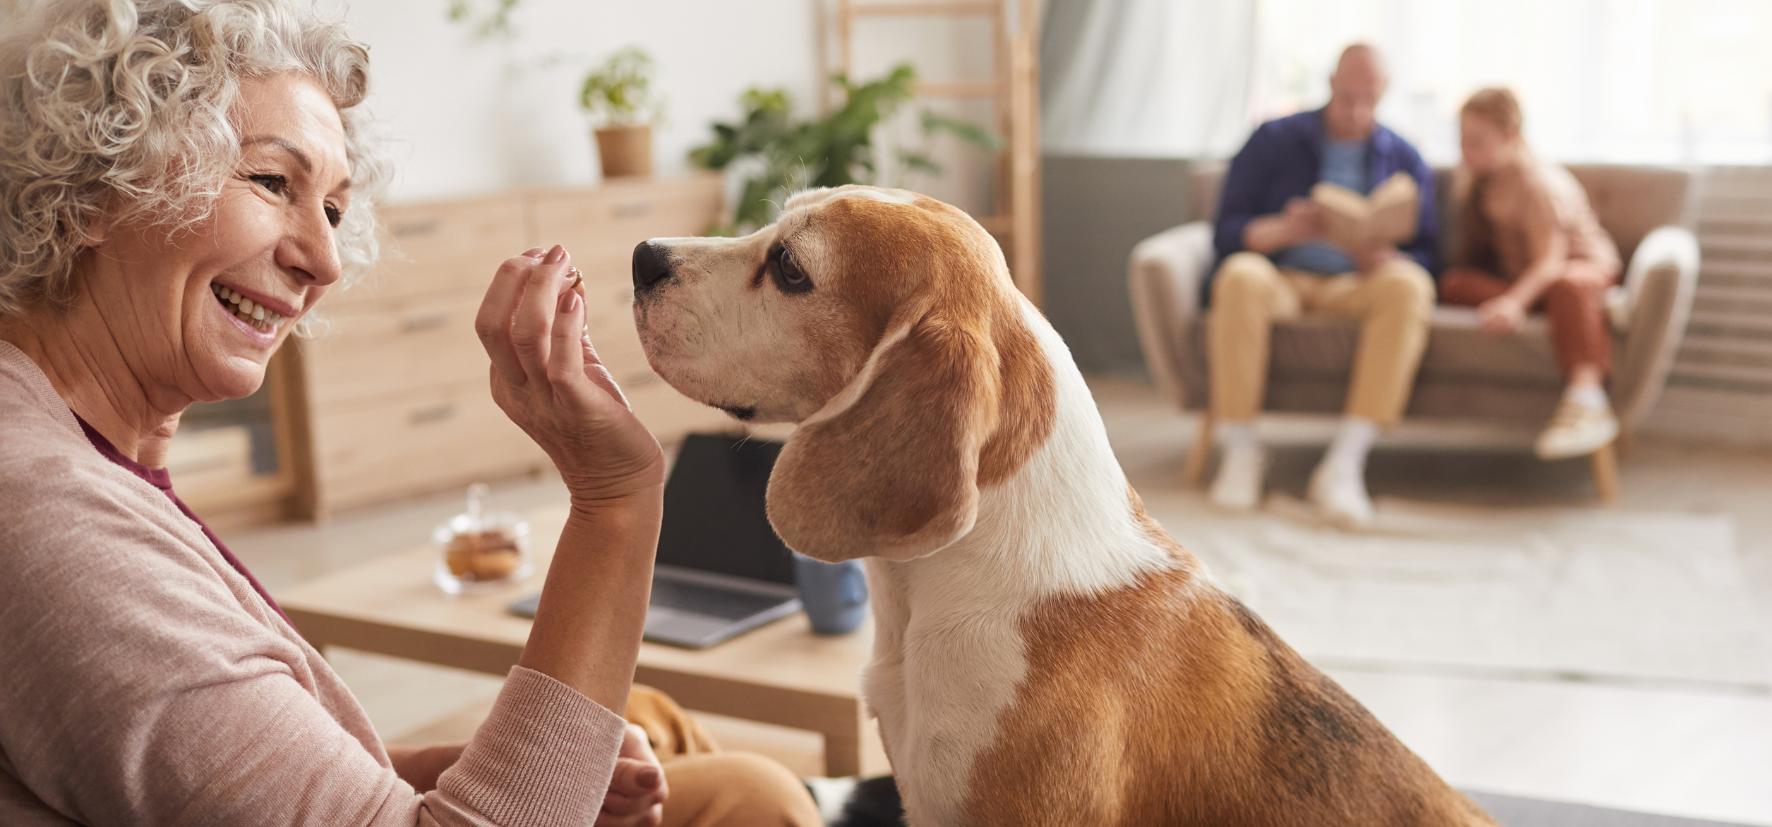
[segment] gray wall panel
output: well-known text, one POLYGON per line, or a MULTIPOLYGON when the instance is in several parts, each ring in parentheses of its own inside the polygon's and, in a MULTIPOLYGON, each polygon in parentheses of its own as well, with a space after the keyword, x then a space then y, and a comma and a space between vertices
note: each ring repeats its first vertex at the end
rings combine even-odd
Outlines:
POLYGON ((1180 159, 1118 158, 1046 155, 1043 159, 1045 313, 1066 340, 1082 370, 1088 373, 1147 376, 1134 325, 1126 279, 1127 262, 1132 248, 1142 239, 1192 219, 1189 213, 1188 182, 1189 161, 1180 159))

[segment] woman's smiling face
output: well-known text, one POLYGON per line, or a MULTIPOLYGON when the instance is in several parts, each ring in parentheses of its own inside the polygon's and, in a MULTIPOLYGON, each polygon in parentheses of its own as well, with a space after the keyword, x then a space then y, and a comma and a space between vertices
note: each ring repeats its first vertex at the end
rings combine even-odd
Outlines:
POLYGON ((322 87, 305 75, 285 74, 243 81, 232 121, 242 142, 240 162, 224 185, 210 216, 192 229, 168 235, 163 226, 111 226, 101 229, 81 278, 82 301, 92 303, 148 395, 201 401, 245 397, 261 385, 268 360, 296 323, 342 275, 335 232, 351 196, 345 130, 335 105, 322 87))

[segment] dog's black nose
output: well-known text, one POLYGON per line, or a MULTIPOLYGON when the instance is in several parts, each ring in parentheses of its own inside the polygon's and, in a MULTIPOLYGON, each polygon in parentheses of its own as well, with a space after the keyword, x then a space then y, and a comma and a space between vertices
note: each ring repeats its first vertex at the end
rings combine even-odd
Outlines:
POLYGON ((644 291, 669 277, 670 271, 668 252, 663 248, 647 240, 635 246, 632 262, 632 274, 634 287, 637 292, 644 291))

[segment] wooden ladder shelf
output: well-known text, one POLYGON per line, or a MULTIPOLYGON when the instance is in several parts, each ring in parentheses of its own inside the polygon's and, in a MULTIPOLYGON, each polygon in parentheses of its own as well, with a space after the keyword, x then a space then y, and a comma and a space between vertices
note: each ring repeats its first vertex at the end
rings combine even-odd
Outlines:
POLYGON ((991 100, 998 132, 1005 137, 1005 146, 995 163, 994 192, 996 214, 978 217, 979 223, 996 238, 1004 250, 1015 284, 1036 306, 1042 303, 1040 165, 1038 126, 1038 4, 1032 0, 955 0, 951 2, 861 2, 838 0, 837 15, 840 72, 853 77, 854 27, 858 19, 874 17, 984 17, 992 20, 993 77, 989 80, 919 82, 916 92, 923 97, 991 100))

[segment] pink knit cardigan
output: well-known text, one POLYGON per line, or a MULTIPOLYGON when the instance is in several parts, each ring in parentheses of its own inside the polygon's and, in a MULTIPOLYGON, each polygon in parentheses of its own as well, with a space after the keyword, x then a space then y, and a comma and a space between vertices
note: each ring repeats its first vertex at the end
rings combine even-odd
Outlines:
POLYGON ((368 718, 327 662, 284 621, 163 493, 98 454, 42 371, 16 347, 0 344, 0 825, 588 825, 595 819, 614 766, 624 727, 621 717, 537 671, 513 668, 491 714, 457 764, 440 777, 436 791, 421 795, 397 777, 368 718))

